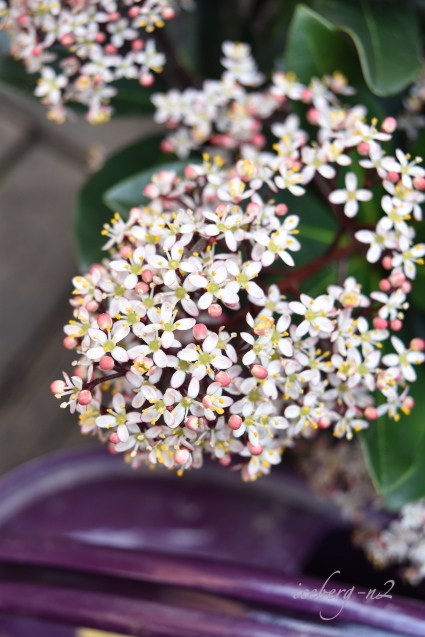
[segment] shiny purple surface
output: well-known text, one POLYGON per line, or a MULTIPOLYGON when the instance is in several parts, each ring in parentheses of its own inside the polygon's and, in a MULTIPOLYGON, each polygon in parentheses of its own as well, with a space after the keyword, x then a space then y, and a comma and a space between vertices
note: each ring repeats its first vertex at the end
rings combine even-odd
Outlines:
POLYGON ((387 635, 425 636, 425 605, 395 598, 375 600, 367 605, 360 596, 352 596, 338 619, 330 623, 319 620, 319 611, 330 617, 342 607, 339 599, 301 600, 293 598, 301 586, 319 589, 323 583, 300 575, 304 563, 326 532, 341 525, 332 510, 319 507, 300 483, 289 474, 275 472, 274 476, 252 484, 242 484, 239 476, 210 468, 179 478, 168 472, 132 472, 119 458, 107 455, 103 450, 89 448, 55 454, 27 465, 0 479, 0 632, 15 637, 50 637, 54 621, 58 636, 73 637, 71 626, 81 625, 143 637, 302 637, 365 635, 380 637, 387 635))

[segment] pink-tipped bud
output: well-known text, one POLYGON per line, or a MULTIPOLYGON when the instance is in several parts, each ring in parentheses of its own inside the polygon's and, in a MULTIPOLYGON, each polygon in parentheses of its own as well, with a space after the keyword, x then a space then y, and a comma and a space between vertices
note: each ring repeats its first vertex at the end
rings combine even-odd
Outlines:
POLYGON ((357 149, 358 153, 363 156, 369 155, 370 147, 369 143, 365 142, 362 142, 358 144, 357 149))
POLYGON ((128 259, 132 256, 133 252, 132 248, 129 246, 124 246, 119 249, 120 256, 124 259, 128 259))
POLYGON ((425 342, 423 339, 419 338, 414 338, 410 343, 410 348, 418 351, 422 351, 425 350, 425 342))
POLYGON ((265 144, 266 140, 265 136, 261 133, 257 133, 252 136, 252 137, 250 141, 254 146, 258 148, 262 148, 265 144))
POLYGON ((223 387, 227 387, 229 386, 231 382, 231 378, 228 373, 227 373, 223 371, 219 371, 215 376, 215 381, 219 383, 223 387))
POLYGON ((175 13, 174 9, 170 7, 165 7, 162 12, 162 16, 164 20, 169 20, 174 18, 175 17, 175 13))
POLYGON ((200 324, 195 324, 195 325, 192 329, 192 331, 193 335, 196 340, 204 340, 207 336, 208 332, 208 328, 205 324, 199 323, 200 324))
POLYGON ((320 112, 315 108, 310 108, 307 112, 306 116, 307 120, 310 124, 315 125, 318 123, 320 116, 320 112))
POLYGON ((174 149, 173 143, 168 139, 163 139, 160 144, 160 147, 161 151, 168 154, 168 153, 172 153, 174 149))
POLYGON ((389 279, 391 284, 394 288, 398 288, 402 286, 402 285, 406 280, 406 278, 403 272, 395 272, 390 275, 389 279))
POLYGON ((142 293, 146 293, 149 289, 149 287, 147 283, 141 282, 137 284, 136 283, 135 289, 137 292, 142 293))
POLYGON ((106 35, 102 32, 98 32, 95 36, 94 38, 97 43, 102 44, 106 39, 106 35))
POLYGON ((103 269, 101 264, 95 263, 90 266, 89 271, 90 274, 93 275, 95 274, 97 270, 100 270, 101 273, 103 269))
POLYGON ((262 366, 258 364, 254 364, 251 368, 251 374, 255 377, 261 380, 263 380, 268 377, 268 373, 267 369, 262 366))
POLYGON ((398 182, 400 177, 398 173, 394 171, 388 171, 386 179, 392 183, 396 183, 398 182))
POLYGON ((278 204, 275 209, 275 212, 276 216, 280 217, 285 215, 288 211, 288 206, 285 204, 278 204))
POLYGON ((250 202, 247 206, 246 212, 250 215, 252 215, 250 214, 257 215, 260 211, 260 205, 254 202, 250 202))
POLYGON ((367 406, 364 412, 364 416, 369 420, 375 420, 377 419, 379 415, 377 409, 371 406, 367 406))
POLYGON ((215 209, 216 214, 220 215, 224 214, 228 211, 228 207, 227 204, 221 203, 217 205, 215 209))
POLYGON ((118 20, 120 16, 120 13, 117 11, 116 11, 108 14, 108 20, 109 22, 113 22, 118 20))
POLYGON ((143 73, 139 78, 139 82, 142 86, 147 87, 151 86, 154 82, 154 77, 152 74, 148 73, 143 73))
POLYGON ((408 396, 404 399, 403 403, 403 407, 410 410, 414 408, 415 404, 413 397, 409 396, 408 396))
POLYGON ((392 133, 396 130, 397 126, 397 120, 393 117, 386 117, 383 121, 381 127, 381 129, 383 132, 391 134, 392 133))
POLYGON ((88 390, 83 390, 79 392, 78 397, 78 403, 83 406, 89 405, 92 399, 92 395, 90 391, 88 390))
POLYGON ((231 415, 228 422, 228 426, 233 430, 238 430, 241 426, 243 422, 241 417, 238 415, 231 415))
POLYGON ((74 40, 72 35, 68 33, 69 34, 64 34, 60 39, 61 44, 66 47, 67 47, 71 46, 74 40))
POLYGON ((390 290, 391 288, 391 284, 389 280, 387 279, 383 279, 379 281, 379 287, 381 291, 386 292, 390 290))
POLYGON ((106 313, 101 313, 97 318, 97 322, 99 329, 103 330, 107 330, 111 328, 113 323, 112 319, 110 315, 106 313))
POLYGON ((188 461, 190 457, 190 453, 188 449, 182 448, 178 450, 177 450, 174 455, 174 460, 176 464, 180 465, 184 465, 188 461))
POLYGON ((67 337, 64 338, 63 342, 63 346, 67 349, 71 350, 76 348, 78 344, 78 342, 75 338, 67 336, 67 337))
POLYGON ((139 14, 139 8, 134 6, 128 10, 128 16, 133 19, 134 18, 139 14))
POLYGON ((406 281, 402 284, 401 289, 401 291, 406 294, 408 294, 410 293, 412 288, 412 284, 408 281, 406 281))
POLYGON ((197 431, 197 430, 199 426, 199 420, 196 416, 190 415, 184 422, 184 426, 193 431, 197 431))
POLYGON ((231 459, 230 455, 226 454, 219 460, 219 463, 223 466, 227 466, 231 463, 231 459))
POLYGON ((382 265, 384 268, 385 269, 390 270, 392 267, 392 257, 388 255, 384 257, 382 261, 382 265))
POLYGON ((425 190, 425 177, 415 177, 413 180, 413 185, 415 189, 420 190, 425 190))
POLYGON ((118 50, 115 46, 110 43, 108 43, 105 47, 105 52, 109 55, 114 55, 116 54, 118 50))
POLYGON ((88 312, 93 313, 91 312, 96 312, 99 307, 99 305, 96 301, 92 300, 90 300, 90 301, 86 303, 85 308, 88 312))
POLYGON ((401 330, 403 325, 401 320, 397 319, 395 319, 390 322, 390 326, 393 331, 399 331, 401 330))
POLYGON ((84 380, 86 379, 87 375, 87 367, 79 365, 75 368, 74 375, 79 377, 84 380))
POLYGON ((40 56, 43 50, 41 46, 35 46, 32 50, 32 55, 35 57, 40 56))
POLYGON ((331 425, 331 421, 330 419, 326 417, 323 417, 319 419, 317 423, 319 428, 322 429, 327 429, 331 425))
POLYGON ((212 317, 216 318, 222 315, 222 307, 219 305, 215 303, 214 303, 210 305, 208 309, 208 314, 212 317))
POLYGON ((109 437, 109 441, 113 444, 115 445, 116 444, 119 442, 119 438, 117 434, 118 433, 111 433, 109 437))
POLYGON ((153 274, 151 270, 150 269, 146 269, 142 271, 142 278, 143 282, 147 283, 151 283, 153 279, 153 274))
POLYGON ((144 194, 151 199, 155 199, 159 197, 160 195, 160 190, 155 184, 151 183, 146 185, 143 191, 144 194))
POLYGON ((304 87, 301 92, 301 101, 302 101, 306 103, 310 102, 312 98, 312 93, 310 89, 306 87, 304 87))
POLYGON ((62 394, 65 388, 65 382, 61 380, 54 380, 50 385, 50 391, 54 394, 62 394))
POLYGON ((202 404, 206 409, 210 409, 212 407, 213 403, 210 395, 205 395, 202 400, 202 404))
POLYGON ((115 364, 114 359, 110 356, 106 356, 106 355, 100 358, 99 365, 100 369, 104 371, 109 371, 113 369, 114 369, 115 364))
POLYGON ((258 444, 256 445, 249 442, 247 446, 250 453, 255 456, 261 455, 262 451, 263 453, 263 448, 261 444, 258 444))
POLYGON ((135 51, 139 51, 143 50, 144 46, 144 41, 140 39, 136 39, 132 41, 131 46, 132 50, 135 51))
POLYGON ((374 328, 379 330, 386 329, 388 326, 388 322, 386 319, 379 317, 375 317, 373 320, 373 324, 374 328))
POLYGON ((193 165, 189 165, 185 167, 184 171, 184 175, 186 178, 191 180, 196 179, 197 175, 198 177, 198 172, 194 166, 193 165))

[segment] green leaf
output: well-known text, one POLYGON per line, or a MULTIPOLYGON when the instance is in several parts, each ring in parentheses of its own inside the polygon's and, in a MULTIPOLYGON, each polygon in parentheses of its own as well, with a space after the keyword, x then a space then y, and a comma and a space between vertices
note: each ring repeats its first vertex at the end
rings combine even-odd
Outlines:
MULTIPOLYGON (((111 188, 107 190, 103 197, 103 201, 112 211, 116 211, 126 217, 131 208, 147 202, 147 198, 142 195, 144 187, 150 182, 154 168, 149 168, 126 179, 118 183, 111 188)), ((162 168, 171 171, 182 172, 183 168, 187 165, 187 161, 173 161, 165 164, 162 168)))
POLYGON ((392 0, 381 2, 365 0, 315 0, 314 8, 337 29, 347 33, 353 40, 357 50, 365 80, 372 92, 379 96, 393 95, 405 89, 419 73, 421 69, 420 57, 421 47, 417 16, 409 3, 392 0))
POLYGON ((394 510, 407 503, 425 496, 425 394, 424 390, 425 372, 422 367, 416 367, 418 378, 412 385, 410 393, 415 399, 415 407, 410 415, 403 415, 398 422, 392 420, 385 416, 370 424, 370 428, 360 433, 364 456, 372 479, 378 492, 382 495, 387 508, 394 510))
POLYGON ((99 171, 89 178, 80 191, 78 196, 75 213, 74 230, 77 253, 82 270, 87 269, 91 263, 95 262, 102 258, 103 254, 101 247, 105 242, 104 238, 100 233, 103 224, 111 218, 111 211, 103 202, 104 193, 114 185, 138 171, 150 168, 152 174, 157 166, 167 161, 168 157, 162 154, 159 147, 162 136, 155 136, 135 143, 119 152, 109 159, 99 171))

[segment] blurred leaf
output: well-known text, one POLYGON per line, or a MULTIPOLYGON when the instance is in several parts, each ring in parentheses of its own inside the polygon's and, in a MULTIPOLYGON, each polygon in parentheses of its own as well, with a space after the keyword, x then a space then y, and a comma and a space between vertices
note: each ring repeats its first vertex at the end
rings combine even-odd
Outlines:
MULTIPOLYGON (((146 170, 140 172, 118 183, 104 193, 103 197, 103 201, 112 211, 116 211, 127 217, 131 208, 148 202, 148 200, 143 194, 143 189, 151 180, 152 175, 155 170, 155 165, 146 170)), ((187 165, 187 161, 175 161, 161 165, 161 168, 168 171, 182 172, 183 168, 187 165)))
POLYGON ((117 183, 141 170, 146 170, 150 167, 154 173, 155 167, 166 161, 169 157, 162 154, 159 147, 162 136, 155 136, 138 142, 122 150, 107 160, 103 167, 86 181, 79 193, 75 212, 74 229, 77 252, 82 271, 86 270, 90 264, 102 258, 103 254, 101 247, 105 242, 104 237, 100 234, 103 224, 111 219, 111 211, 103 202, 104 193, 117 183))
POLYGON ((372 92, 380 96, 393 95, 405 89, 415 78, 421 70, 420 56, 421 48, 420 36, 415 13, 409 3, 392 0, 385 2, 366 0, 315 0, 314 7, 322 15, 336 28, 347 33, 353 40, 357 50, 365 80, 372 92))
POLYGON ((423 367, 417 367, 418 380, 412 386, 410 394, 414 397, 416 404, 410 416, 403 415, 398 423, 385 416, 370 424, 370 428, 360 433, 365 460, 378 493, 382 495, 387 508, 394 510, 407 503, 425 496, 425 394, 424 390, 425 374, 423 367))

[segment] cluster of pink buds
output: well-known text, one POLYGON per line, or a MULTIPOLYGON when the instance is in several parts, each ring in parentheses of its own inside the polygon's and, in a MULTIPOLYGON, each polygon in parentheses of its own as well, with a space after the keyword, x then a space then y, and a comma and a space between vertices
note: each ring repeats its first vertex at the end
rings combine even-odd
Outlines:
MULTIPOLYGON (((299 437, 312 438, 325 429, 350 440, 354 433, 371 425, 383 413, 396 420, 413 408, 408 384, 416 379, 415 366, 423 362, 425 343, 417 338, 405 345, 399 336, 410 291, 425 245, 415 243, 410 218, 420 219, 425 170, 400 150, 387 156, 384 148, 396 126, 393 118, 367 124, 365 107, 342 105, 337 95, 353 93, 339 74, 303 86, 293 77, 278 73, 265 93, 267 104, 272 94, 280 105, 269 127, 278 140, 271 150, 259 151, 252 137, 236 144, 234 157, 229 147, 203 154, 204 163, 188 164, 181 175, 166 169, 154 174, 140 197, 140 206, 132 209, 125 220, 118 213, 103 227, 108 257, 74 280, 73 319, 65 328, 65 346, 78 352, 76 376, 52 383, 52 391, 80 414, 82 430, 108 441, 112 453, 125 453, 134 466, 162 464, 180 471, 201 466, 204 454, 217 458, 222 465, 241 469, 243 478, 253 480, 280 462, 283 451, 299 437), (309 190, 321 196, 338 227, 324 253, 312 260, 303 248, 303 216, 292 214, 291 205, 309 190), (380 261, 389 273, 377 290, 363 288, 354 276, 343 277, 315 293, 307 294, 309 277, 333 262, 343 263, 356 254, 367 255, 370 270, 380 261), (296 116, 289 113, 290 101, 301 99, 308 103, 307 118, 319 131, 312 141, 296 116), (372 228, 355 219, 372 200, 382 219, 372 228)), ((226 67, 233 78, 261 82, 246 45, 225 45, 226 67)), ((231 125, 238 126, 238 110, 234 110, 231 125)), ((261 93, 254 93, 257 104, 261 109, 261 93)))
POLYGON ((87 119, 94 124, 108 121, 113 111, 109 100, 118 93, 112 83, 122 78, 138 80, 142 86, 150 86, 154 81, 154 73, 160 73, 165 62, 165 54, 157 52, 154 38, 146 39, 145 34, 163 26, 165 21, 173 18, 177 7, 181 4, 178 0, 125 0, 121 3, 114 0, 46 0, 0 0, 0 28, 4 28, 11 41, 11 54, 24 62, 28 72, 41 74, 35 92, 48 109, 48 118, 62 123, 68 116, 67 102, 77 102, 87 106, 87 119))

